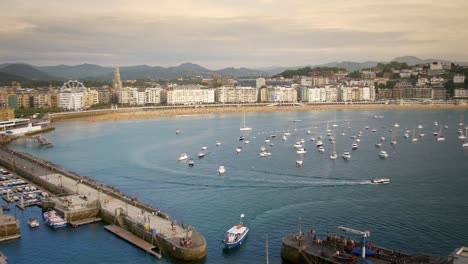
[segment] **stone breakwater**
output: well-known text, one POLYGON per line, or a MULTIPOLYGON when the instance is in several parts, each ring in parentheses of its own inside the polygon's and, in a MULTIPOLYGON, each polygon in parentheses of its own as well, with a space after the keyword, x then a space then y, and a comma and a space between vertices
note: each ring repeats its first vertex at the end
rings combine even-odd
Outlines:
POLYGON ((74 208, 82 211, 84 203, 97 205, 98 215, 106 222, 118 225, 159 248, 165 253, 181 260, 197 260, 205 257, 207 252, 206 241, 192 226, 180 226, 166 214, 155 208, 140 201, 135 197, 131 197, 111 186, 101 184, 92 179, 67 170, 49 162, 37 158, 29 154, 15 151, 4 147, 0 147, 0 164, 28 180, 54 194, 61 195, 56 201, 65 197, 68 203, 64 207, 53 200, 44 202, 47 207, 59 206, 61 211, 69 215, 77 212, 74 208), (191 244, 180 243, 188 237, 190 238, 191 244), (81 204, 75 204, 78 200, 81 204), (82 199, 85 195, 87 199, 82 199))

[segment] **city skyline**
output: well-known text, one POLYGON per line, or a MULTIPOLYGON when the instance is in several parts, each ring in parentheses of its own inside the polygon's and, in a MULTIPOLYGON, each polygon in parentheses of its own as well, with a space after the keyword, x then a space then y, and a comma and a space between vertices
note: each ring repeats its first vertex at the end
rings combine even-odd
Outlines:
POLYGON ((45 1, 37 2, 5 0, 0 5, 0 37, 2 41, 0 48, 0 63, 11 62, 22 62, 37 65, 51 65, 60 64, 75 65, 85 63, 104 65, 131 65, 142 64, 164 66, 172 66, 187 62, 195 63, 211 69, 230 67, 247 67, 292 66, 328 63, 334 61, 388 61, 398 56, 411 55, 423 58, 433 58, 457 61, 468 61, 468 55, 463 53, 463 49, 468 43, 468 28, 464 13, 468 5, 465 1, 435 2, 429 4, 425 1, 393 1, 389 3, 380 3, 366 0, 357 2, 327 1, 328 2, 291 1, 286 4, 273 0, 251 2, 245 1, 179 1, 175 3, 168 1, 139 1, 135 3, 124 1, 75 2, 69 1, 45 1))

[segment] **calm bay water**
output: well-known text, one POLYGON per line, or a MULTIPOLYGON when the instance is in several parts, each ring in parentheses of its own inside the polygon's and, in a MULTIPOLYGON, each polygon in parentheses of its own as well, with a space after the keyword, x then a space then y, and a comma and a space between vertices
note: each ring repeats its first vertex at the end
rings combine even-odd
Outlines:
MULTIPOLYGON (((56 145, 52 148, 41 148, 34 145, 15 144, 11 147, 40 157, 119 189, 169 213, 173 219, 193 226, 207 239, 209 256, 202 263, 265 263, 265 236, 269 238, 270 263, 281 263, 280 252, 281 238, 297 230, 297 219, 301 216, 303 229, 314 228, 323 236, 327 228, 336 233, 339 225, 371 231, 371 240, 376 244, 412 253, 425 252, 445 256, 457 247, 468 244, 468 150, 462 148, 456 132, 462 117, 468 117, 468 111, 394 111, 338 111, 247 114, 247 125, 255 128, 248 137, 250 145, 239 141, 239 126, 242 115, 187 116, 164 119, 119 121, 96 123, 73 121, 55 123, 56 131, 44 135, 56 145), (346 162, 339 158, 332 162, 328 157, 333 146, 324 138, 326 152, 322 154, 317 151, 310 137, 324 136, 328 120, 336 140, 336 150, 341 157, 343 150, 351 150, 351 136, 363 131, 358 150, 352 152, 352 159, 346 162), (238 250, 227 253, 223 251, 221 241, 226 230, 238 222, 240 213, 247 215, 243 222, 252 229, 247 242, 238 250), (297 156, 292 146, 299 139, 305 139, 308 152, 304 157, 304 164, 300 169, 295 166, 297 156), (416 133, 426 133, 416 144, 403 137, 403 128, 415 129, 419 123, 425 127, 416 133), (268 148, 273 156, 259 159, 259 148, 272 133, 277 135, 268 148), (388 138, 383 147, 391 156, 383 161, 378 156, 379 149, 373 146, 383 136, 388 138), (450 128, 441 130, 446 138, 446 142, 436 142, 433 132, 440 130, 434 126, 434 120, 450 128), (196 165, 192 168, 175 160, 183 152, 194 158, 196 165), (369 178, 391 178, 390 185, 370 185, 369 178), (397 146, 389 145, 395 123, 400 124, 396 134, 397 146), (195 157, 203 145, 207 146, 206 157, 200 160, 195 157), (217 167, 223 164, 227 170, 225 176, 217 176, 217 167), (291 134, 285 142, 281 140, 282 132, 290 129, 291 134), (243 150, 239 155, 233 150, 242 145, 243 150), (222 146, 215 147, 216 140, 222 142, 222 146), (175 134, 176 129, 182 129, 180 136, 175 134), (373 118, 380 114, 384 118, 373 118)), ((29 230, 26 221, 31 216, 40 217, 40 208, 29 208, 24 212, 15 212, 22 222, 22 239, 0 244, 0 250, 8 256, 11 263, 178 263, 172 259, 156 260, 104 230, 101 224, 53 230, 43 225, 37 230, 29 230)))

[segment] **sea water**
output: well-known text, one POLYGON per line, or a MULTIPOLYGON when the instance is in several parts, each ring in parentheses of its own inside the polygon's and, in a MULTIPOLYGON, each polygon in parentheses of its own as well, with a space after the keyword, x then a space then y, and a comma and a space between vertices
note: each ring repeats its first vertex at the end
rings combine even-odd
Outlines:
MULTIPOLYGON (((468 149, 463 149, 457 134, 458 125, 468 114, 467 110, 383 110, 366 111, 325 111, 266 113, 247 113, 246 124, 254 129, 245 137, 250 143, 239 141, 242 114, 193 116, 140 120, 93 122, 73 120, 54 123, 56 130, 43 135, 55 144, 53 148, 40 147, 33 144, 13 143, 9 147, 27 152, 108 185, 113 185, 124 192, 166 212, 180 224, 191 225, 206 238, 209 255, 199 263, 264 263, 266 259, 265 241, 268 235, 270 263, 281 263, 280 251, 282 237, 298 231, 299 218, 302 230, 315 229, 319 236, 325 236, 326 230, 340 234, 337 227, 342 226, 371 232, 371 240, 375 244, 409 253, 428 253, 445 256, 458 246, 468 246, 468 149), (222 240, 226 230, 238 223, 240 214, 245 214, 244 223, 250 230, 248 241, 238 249, 227 252, 222 249, 222 240), (339 158, 333 161, 328 158, 334 146, 326 138, 327 126, 332 130, 339 158), (403 136, 405 128, 426 134, 415 143, 403 136), (293 143, 305 139, 306 155, 296 156, 293 143), (325 153, 319 153, 310 138, 323 137, 325 153), (195 161, 195 167, 176 161, 181 153, 185 153, 195 161), (392 182, 387 185, 370 185, 371 178, 389 178, 392 182), (351 146, 358 131, 362 132, 358 150, 352 151, 351 146), (259 154, 262 144, 273 154, 269 157, 260 158, 259 154), (432 133, 441 131, 447 139, 438 143, 432 133), (340 158, 344 150, 351 151, 352 158, 348 162, 340 158), (224 176, 217 176, 217 168, 222 165, 227 169, 224 176), (389 153, 388 159, 380 159, 378 153, 382 149, 389 153), (374 146, 381 136, 386 138, 381 149, 374 146), (286 141, 280 140, 284 132, 292 133, 286 141), (436 120, 440 126, 448 125, 448 129, 433 126, 436 120), (296 167, 295 162, 302 159, 303 167, 296 167), (393 137, 398 142, 394 147, 389 144, 393 137), (197 158, 199 151, 207 155, 202 159, 197 158), (236 155, 235 148, 242 146, 242 151, 236 155), (424 129, 416 129, 420 123, 424 129)), ((15 214, 21 221, 22 239, 0 244, 0 251, 7 255, 11 263, 179 263, 168 257, 157 260, 104 230, 102 224, 92 224, 74 229, 70 227, 54 230, 42 224, 38 229, 32 230, 27 226, 27 218, 32 217, 40 218, 40 208, 28 208, 24 211, 12 208, 11 214, 15 214)))

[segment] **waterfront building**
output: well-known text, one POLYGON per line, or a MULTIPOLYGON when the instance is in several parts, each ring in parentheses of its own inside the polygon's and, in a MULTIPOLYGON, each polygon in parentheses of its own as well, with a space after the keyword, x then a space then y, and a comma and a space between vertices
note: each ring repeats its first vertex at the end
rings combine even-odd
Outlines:
POLYGON ((18 102, 18 108, 23 108, 21 109, 30 108, 32 106, 31 103, 31 94, 29 93, 19 93, 17 94, 18 102))
POLYGON ((215 101, 221 103, 253 103, 257 102, 258 94, 258 89, 251 87, 241 87, 223 86, 215 89, 215 101))
POLYGON ((432 96, 433 100, 447 100, 448 96, 448 92, 446 88, 442 86, 435 86, 437 87, 432 87, 432 96))
POLYGON ((50 107, 55 108, 61 107, 60 106, 60 93, 56 91, 54 91, 49 93, 50 97, 50 102, 49 100, 50 106, 50 107))
POLYGON ((148 105, 148 104, 153 105, 161 104, 161 88, 146 88, 144 92, 145 92, 145 104, 148 105))
POLYGON ((454 92, 454 98, 461 98, 468 99, 468 90, 466 89, 455 89, 454 92))
POLYGON ((454 76, 453 79, 453 83, 458 84, 463 84, 465 81, 465 76, 463 75, 458 74, 454 76))
POLYGON ((304 86, 308 86, 311 87, 312 85, 312 77, 308 77, 304 76, 301 79, 301 80, 300 84, 304 86))
POLYGON ((12 119, 14 119, 14 109, 10 108, 1 108, 0 111, 0 121, 6 121, 12 119))
POLYGON ((321 86, 329 84, 329 79, 326 77, 318 76, 314 76, 316 77, 311 77, 311 86, 321 86))
POLYGON ((256 88, 258 89, 262 87, 266 86, 266 82, 265 78, 257 78, 256 81, 256 88))
POLYGON ((114 88, 118 90, 122 89, 122 83, 120 75, 119 66, 116 66, 114 72, 114 77, 113 82, 114 88))
POLYGON ((32 94, 32 102, 33 100, 32 107, 35 108, 45 108, 50 107, 50 94, 51 93, 47 92, 38 93, 40 92, 32 94))
POLYGON ((374 86, 363 86, 365 87, 357 86, 340 86, 338 90, 338 101, 343 102, 349 102, 370 101, 374 101, 375 99, 375 90, 374 86))
POLYGON ((200 85, 184 85, 180 86, 175 86, 168 88, 166 92, 167 104, 170 105, 175 105, 204 104, 209 104, 215 102, 215 90, 211 88, 205 88, 200 85))
POLYGON ((388 89, 384 88, 382 89, 378 89, 377 93, 376 94, 376 100, 389 100, 393 99, 393 91, 392 89, 388 89))
POLYGON ((124 105, 128 105, 129 103, 129 99, 130 95, 129 95, 131 87, 126 87, 121 89, 120 89, 115 92, 117 92, 118 102, 120 104, 124 105))
POLYGON ((291 103, 293 103, 297 102, 297 93, 295 89, 291 87, 277 86, 267 90, 268 93, 266 97, 270 99, 270 102, 291 103))
POLYGON ((97 89, 98 95, 98 99, 99 103, 103 104, 107 104, 111 103, 111 91, 110 93, 109 89, 97 89))
POLYGON ((92 89, 87 89, 86 91, 85 89, 84 98, 85 102, 84 103, 84 108, 90 108, 91 106, 99 104, 99 94, 96 90, 92 89))
POLYGON ((430 87, 415 87, 413 88, 406 88, 404 91, 404 99, 411 100, 428 99, 432 99, 432 88, 430 87))

